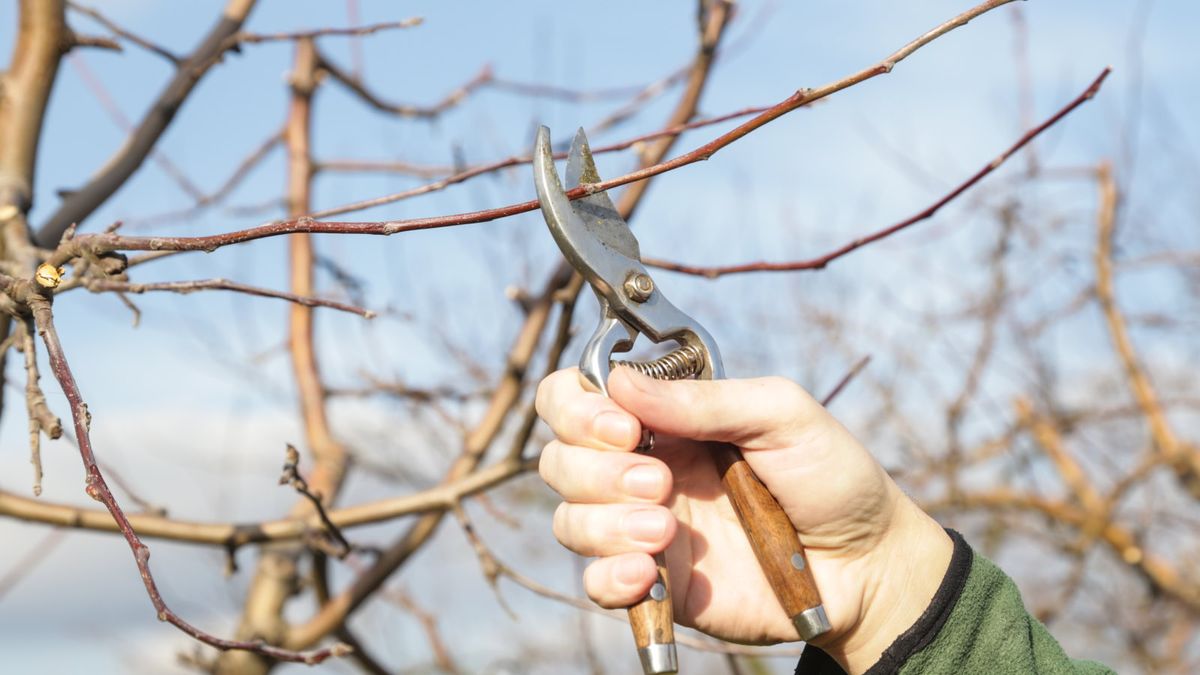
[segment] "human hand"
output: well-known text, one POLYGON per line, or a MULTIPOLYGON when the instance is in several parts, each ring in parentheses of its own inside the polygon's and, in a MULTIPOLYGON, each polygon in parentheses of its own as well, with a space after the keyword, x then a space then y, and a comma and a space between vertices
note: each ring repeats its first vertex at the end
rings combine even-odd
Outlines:
POLYGON ((752 468, 789 516, 804 546, 833 630, 814 641, 852 673, 866 670, 899 634, 912 625, 930 602, 949 563, 953 545, 944 531, 901 492, 877 461, 801 387, 784 379, 658 382, 626 368, 616 368, 608 381, 611 399, 585 387, 576 369, 559 371, 541 382, 536 409, 558 437, 543 450, 539 473, 564 499, 554 516, 554 533, 563 545, 579 554, 598 557, 584 572, 585 591, 602 607, 625 607, 644 597, 656 575, 652 554, 666 549, 676 621, 724 639, 757 644, 799 639, 764 576, 722 487, 713 461, 696 441, 725 441, 738 445, 752 468), (653 455, 633 453, 644 425, 657 433, 653 455))

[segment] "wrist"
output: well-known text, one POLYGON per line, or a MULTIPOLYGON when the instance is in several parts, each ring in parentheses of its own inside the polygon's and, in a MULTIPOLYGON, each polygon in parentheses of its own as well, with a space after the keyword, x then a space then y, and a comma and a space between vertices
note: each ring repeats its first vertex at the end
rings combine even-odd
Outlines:
POLYGON ((907 497, 903 495, 898 501, 891 523, 879 544, 867 557, 862 568, 862 606, 858 620, 852 628, 828 643, 818 645, 832 657, 850 674, 863 673, 876 663, 891 644, 918 621, 933 599, 948 569, 953 552, 953 541, 941 526, 907 497))

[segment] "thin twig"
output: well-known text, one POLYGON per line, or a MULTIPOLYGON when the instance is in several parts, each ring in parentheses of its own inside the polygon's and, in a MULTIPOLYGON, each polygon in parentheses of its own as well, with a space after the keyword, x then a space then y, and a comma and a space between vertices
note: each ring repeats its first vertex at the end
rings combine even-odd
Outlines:
MULTIPOLYGON (((309 217, 277 222, 230 233, 197 237, 120 237, 110 234, 82 235, 73 239, 74 246, 61 247, 50 260, 60 265, 77 253, 72 249, 86 245, 96 251, 131 250, 168 251, 211 251, 226 245, 297 232, 388 235, 405 232, 484 222, 532 211, 540 207, 536 199, 526 202, 481 211, 412 220, 381 222, 318 221, 309 217)), ((575 188, 567 192, 569 198, 574 199, 645 179, 709 158, 718 151, 764 125, 798 108, 876 76, 890 71, 894 65, 924 45, 975 17, 1014 0, 989 0, 928 32, 877 64, 818 89, 799 91, 731 131, 696 149, 668 161, 661 161, 620 177, 575 188)), ((901 223, 868 237, 856 240, 824 257, 831 260, 902 229, 911 223, 901 223)), ((384 199, 314 213, 319 217, 385 203, 394 195, 384 199)), ((1089 98, 1110 70, 1106 69, 1082 97, 1089 98)), ((1070 106, 1047 122, 1052 124, 1070 111, 1070 106)), ((949 201, 975 181, 969 181, 966 185, 943 200, 949 201)), ((808 263, 815 266, 822 263, 818 260, 808 263)), ((433 191, 428 186, 416 190, 433 191)))
POLYGON ((354 314, 370 319, 376 316, 375 312, 364 308, 332 300, 301 295, 253 286, 220 278, 188 281, 154 282, 138 283, 106 279, 87 278, 80 283, 92 292, 114 292, 139 294, 160 291, 184 294, 204 290, 226 290, 260 297, 281 299, 307 307, 324 307, 354 314))
MULTIPOLYGON (((473 471, 503 428, 508 417, 520 402, 528 366, 554 306, 560 304, 559 328, 546 359, 546 372, 556 369, 570 335, 570 323, 575 301, 582 288, 582 278, 560 263, 538 301, 527 315, 524 324, 507 356, 505 370, 481 420, 465 438, 462 451, 447 473, 447 482, 473 471)), ((289 637, 288 644, 296 646, 313 644, 343 622, 400 566, 433 535, 445 512, 440 512, 418 519, 403 536, 386 549, 374 566, 359 575, 345 591, 327 605, 306 624, 297 627, 289 637)), ((713 63, 713 58, 728 22, 730 2, 716 2, 711 7, 692 66, 688 85, 671 115, 671 123, 684 123, 694 115, 713 63)), ((526 406, 525 415, 512 439, 505 462, 519 462, 537 421, 531 406, 526 406)), ((643 183, 623 193, 617 208, 623 217, 631 218, 645 191, 647 184, 643 183)), ((667 138, 658 143, 642 156, 645 165, 653 165, 669 152, 673 140, 667 138)))
POLYGON ((859 248, 883 239, 935 215, 938 211, 977 183, 1001 165, 1010 157, 1035 138, 1085 102, 1094 97, 1111 69, 1106 67, 1095 80, 1077 97, 1039 125, 1028 131, 1012 145, 970 177, 934 203, 913 216, 868 235, 856 239, 819 257, 806 260, 779 263, 759 262, 714 267, 696 266, 651 258, 642 258, 645 265, 666 270, 711 278, 740 273, 815 270, 823 269, 835 260, 848 254, 859 248))
POLYGON ((69 42, 72 49, 76 47, 92 48, 110 51, 120 52, 123 51, 121 45, 116 41, 108 37, 87 35, 71 32, 69 42))
MULTIPOLYGON (((133 124, 126 116, 103 83, 91 69, 84 58, 78 55, 71 55, 67 60, 75 70, 83 83, 118 129, 127 135, 133 131, 133 124)), ((154 150, 149 153, 149 159, 153 162, 191 198, 197 200, 203 198, 203 193, 171 159, 159 150, 154 150)))
POLYGON ((37 231, 36 243, 49 247, 57 244, 68 227, 82 222, 112 195, 142 165, 174 118, 175 114, 207 72, 220 61, 227 49, 226 39, 238 31, 254 6, 256 0, 228 0, 227 5, 200 45, 185 59, 179 63, 174 75, 162 90, 128 138, 83 187, 71 191, 55 211, 37 231))
POLYGON ((181 58, 165 48, 123 28, 112 21, 95 9, 72 1, 67 1, 67 7, 72 10, 86 15, 119 37, 132 43, 165 59, 173 65, 179 66, 181 58))
POLYGON ((323 160, 315 164, 314 169, 318 171, 328 171, 348 173, 368 173, 372 172, 401 174, 429 179, 441 177, 454 173, 454 168, 450 166, 424 165, 398 161, 365 160, 323 160))
MULTIPOLYGON (((485 579, 494 587, 498 599, 503 605, 503 600, 499 594, 498 579, 505 578, 538 595, 581 610, 623 622, 628 622, 627 612, 602 609, 590 601, 559 592, 515 570, 499 560, 474 529, 464 512, 459 509, 454 513, 459 514, 463 532, 475 552, 485 579)), ((760 648, 745 646, 712 639, 699 639, 679 633, 675 635, 677 643, 705 652, 761 656, 796 657, 800 655, 800 649, 774 649, 768 652, 760 648)))
MULTIPOLYGON (((1137 532, 1111 521, 1104 523, 1097 535, 1124 563, 1140 572, 1154 588, 1195 610, 1200 610, 1200 587, 1194 581, 1184 577, 1180 571, 1161 558, 1147 552, 1142 546, 1137 532)), ((1092 515, 1087 510, 1067 503, 1035 495, 1022 493, 1006 488, 999 488, 989 492, 965 493, 948 500, 923 504, 924 509, 931 512, 968 509, 1013 510, 1037 513, 1053 521, 1082 530, 1092 524, 1092 515)))
POLYGON ((235 45, 285 41, 298 41, 332 36, 337 37, 359 37, 371 35, 383 31, 412 28, 421 25, 425 19, 419 17, 413 17, 401 20, 358 26, 265 34, 240 32, 229 38, 230 48, 235 45))
POLYGON ((490 67, 486 66, 468 81, 453 90, 436 103, 428 106, 393 103, 385 100, 369 89, 366 84, 325 57, 320 56, 320 66, 332 79, 345 87, 363 102, 379 111, 407 118, 433 119, 462 102, 472 93, 490 81, 493 76, 490 67))
POLYGON ((390 588, 383 591, 383 598, 397 605, 412 615, 420 623, 425 634, 437 668, 446 673, 455 674, 460 672, 452 657, 450 652, 441 636, 436 616, 423 608, 406 592, 398 588, 390 588))
MULTIPOLYGON (((486 491, 536 469, 536 460, 505 460, 473 471, 451 481, 414 493, 327 511, 329 519, 340 529, 369 525, 411 515, 428 514, 447 510, 460 500, 486 491)), ((321 524, 315 515, 257 522, 239 523, 204 522, 175 519, 153 514, 129 514, 128 519, 142 536, 180 542, 209 545, 232 549, 251 544, 302 540, 305 534, 321 524)), ((120 532, 119 526, 105 511, 43 501, 0 491, 0 515, 24 521, 103 532, 120 532)))
POLYGON ((825 407, 829 406, 836 397, 839 396, 848 385, 869 363, 872 357, 869 355, 865 355, 854 364, 851 368, 827 394, 821 401, 821 405, 825 407))
POLYGON ((286 447, 286 458, 279 481, 280 485, 289 485, 308 500, 323 525, 322 532, 327 535, 335 546, 329 547, 321 547, 323 551, 339 559, 343 559, 354 550, 354 546, 350 543, 341 530, 330 518, 320 495, 311 491, 306 481, 299 473, 300 453, 290 442, 286 447))
POLYGON ((0 579, 0 602, 15 587, 32 572, 38 569, 41 562, 45 560, 65 539, 66 531, 61 529, 52 529, 5 573, 0 579))
POLYGON ((193 205, 182 209, 130 219, 130 227, 142 227, 168 221, 175 221, 196 216, 203 211, 224 201, 245 179, 254 168, 258 166, 283 139, 282 131, 276 131, 240 161, 228 178, 216 189, 210 193, 200 194, 193 205))
POLYGON ((63 430, 60 419, 50 410, 44 393, 40 385, 34 335, 35 331, 31 317, 22 319, 19 327, 21 346, 25 361, 26 381, 25 397, 27 406, 30 449, 30 459, 33 469, 33 484, 32 491, 35 496, 41 496, 43 474, 41 456, 40 438, 42 433, 53 440, 62 437, 63 430))
POLYGON ((129 544, 145 588, 160 620, 170 623, 194 639, 221 650, 243 650, 277 660, 315 664, 348 653, 349 647, 343 644, 306 652, 290 650, 268 645, 261 641, 238 641, 219 638, 196 627, 171 610, 162 597, 149 566, 150 550, 141 540, 109 488, 94 455, 90 435, 91 416, 70 368, 55 328, 50 297, 27 281, 0 277, 0 288, 16 301, 28 306, 47 352, 53 373, 69 403, 79 449, 86 475, 85 490, 88 495, 104 505, 129 544))

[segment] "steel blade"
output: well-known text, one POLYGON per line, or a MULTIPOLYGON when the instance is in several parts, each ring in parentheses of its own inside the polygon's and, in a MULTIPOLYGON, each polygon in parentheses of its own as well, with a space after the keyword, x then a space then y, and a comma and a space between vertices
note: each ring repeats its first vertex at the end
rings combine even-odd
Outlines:
MULTIPOLYGON (((573 209, 597 239, 605 246, 627 257, 640 261, 640 248, 637 240, 605 191, 592 194, 572 202, 573 209)), ((574 138, 566 167, 566 183, 573 187, 583 183, 601 183, 584 130, 580 128, 574 138)))

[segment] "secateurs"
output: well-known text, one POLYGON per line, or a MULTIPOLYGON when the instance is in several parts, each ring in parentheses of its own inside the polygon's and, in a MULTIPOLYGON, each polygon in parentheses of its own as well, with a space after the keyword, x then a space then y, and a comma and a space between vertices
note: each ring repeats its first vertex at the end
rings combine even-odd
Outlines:
MULTIPOLYGON (((612 365, 627 365, 658 379, 721 379, 724 375, 719 350, 711 335, 697 322, 667 300, 641 261, 638 242, 604 191, 569 200, 553 163, 549 129, 539 128, 533 159, 535 184, 544 218, 562 253, 591 286, 600 303, 600 323, 584 348, 580 363, 581 374, 605 395, 612 365), (644 335, 654 343, 675 342, 679 346, 661 358, 645 362, 612 361, 612 354, 630 351, 638 335, 644 335)), ((771 587, 803 640, 809 640, 831 630, 798 536, 786 514, 750 469, 736 446, 726 443, 708 442, 722 483, 771 587)), ((629 609, 630 622, 645 675, 677 672, 670 592, 665 563, 661 554, 656 559, 659 575, 645 598, 629 609)), ((582 128, 576 135, 567 159, 566 178, 570 186, 601 182, 582 128)))

